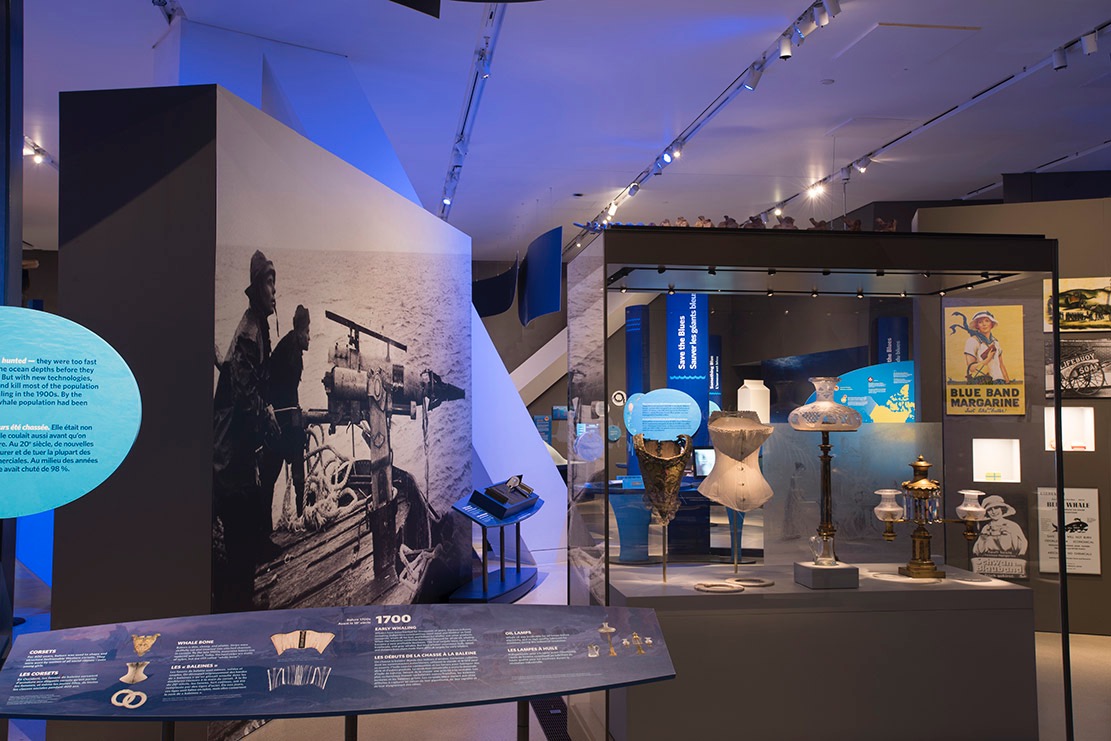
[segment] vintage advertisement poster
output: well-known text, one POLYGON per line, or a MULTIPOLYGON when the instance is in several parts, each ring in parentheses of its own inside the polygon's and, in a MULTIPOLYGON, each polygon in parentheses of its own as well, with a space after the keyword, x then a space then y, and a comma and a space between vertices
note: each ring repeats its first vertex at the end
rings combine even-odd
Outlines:
POLYGON ((1021 305, 963 306, 948 305, 944 308, 946 388, 946 413, 957 415, 1023 415, 1025 411, 1023 329, 1023 314, 1021 305))
MULTIPOLYGON (((1062 332, 1099 331, 1111 330, 1111 277, 1059 279, 1058 295, 1059 327, 1062 332)), ((1043 280, 1043 331, 1052 332, 1052 312, 1053 308, 1051 280, 1043 280)))
MULTIPOLYGON (((1098 489, 1088 488, 1065 488, 1064 493, 1065 520, 1064 531, 1067 570, 1069 574, 1101 575, 1098 489)), ((1038 487, 1039 551, 1041 555, 1040 571, 1046 573, 1058 573, 1058 517, 1056 505, 1056 490, 1051 487, 1038 487)))
MULTIPOLYGON (((1111 398, 1111 339, 1062 338, 1060 342, 1060 352, 1062 387, 1062 398, 1111 398)), ((1052 359, 1052 341, 1048 337, 1045 342, 1046 396, 1051 399, 1055 387, 1054 383, 1052 359)))
POLYGON ((975 573, 1005 579, 1027 579, 1029 541, 1020 524, 1014 518, 1017 514, 1016 508, 998 495, 989 495, 982 501, 988 520, 981 525, 981 530, 972 548, 972 569, 975 573))

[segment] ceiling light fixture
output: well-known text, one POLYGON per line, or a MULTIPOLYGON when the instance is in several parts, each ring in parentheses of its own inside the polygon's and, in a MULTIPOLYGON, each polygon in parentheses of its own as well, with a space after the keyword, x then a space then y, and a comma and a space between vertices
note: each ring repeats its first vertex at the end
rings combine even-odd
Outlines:
POLYGON ((872 161, 869 157, 865 156, 853 164, 859 173, 864 174, 872 161))
POLYGON ((773 215, 777 217, 782 216, 783 212, 781 208, 777 206, 773 211, 773 215))
POLYGON ((807 190, 807 195, 811 198, 816 198, 824 193, 824 185, 821 181, 810 186, 807 190))
POLYGON ((774 295, 774 291, 770 288, 768 288, 766 292, 767 297, 771 297, 774 295))
POLYGON ((37 165, 42 164, 45 160, 44 155, 40 152, 35 152, 32 156, 33 162, 37 165))
POLYGON ((756 88, 763 73, 762 65, 757 64, 753 64, 750 68, 748 76, 746 80, 743 84, 744 88, 750 91, 754 91, 756 88))
POLYGON ((822 0, 822 4, 831 18, 836 17, 841 11, 840 5, 838 0, 822 0))
POLYGON ((849 182, 851 175, 851 167, 843 167, 839 172, 839 177, 842 182, 849 182))
POLYGON ((617 209, 617 205, 616 201, 610 202, 607 212, 608 216, 613 217, 616 213, 617 209))
POLYGON ((708 274, 711 276, 716 276, 717 274, 717 270, 715 266, 710 266, 708 269, 708 274))
POLYGON ((944 290, 940 290, 938 293, 938 295, 943 297, 946 295, 946 291, 944 290))
POLYGON ((815 6, 813 10, 813 16, 814 22, 819 28, 823 28, 829 24, 830 20, 829 14, 823 6, 815 6))
POLYGON ((628 186, 627 193, 629 197, 633 197, 639 192, 640 186, 638 183, 634 182, 628 186))
POLYGON ((676 292, 674 285, 675 284, 669 284, 668 289, 667 291, 668 295, 674 295, 676 292))
POLYGON ((1090 33, 1080 37, 1080 41, 1083 54, 1090 55, 1098 51, 1098 31, 1093 31, 1090 33))
POLYGON ((901 291, 900 296, 904 298, 908 297, 907 296, 907 292, 905 289, 901 291))
POLYGON ((665 265, 659 265, 657 269, 657 273, 661 274, 665 273, 667 269, 665 265))
POLYGON ((779 40, 779 58, 782 60, 787 60, 793 55, 793 51, 791 41, 788 36, 782 36, 779 40))
POLYGON ((1068 63, 1066 51, 1064 47, 1059 47, 1053 51, 1052 58, 1052 65, 1054 70, 1057 71, 1068 67, 1068 63))
POLYGON ((811 292, 811 297, 813 298, 817 298, 819 294, 817 289, 815 287, 811 292))
POLYGON ((858 289, 856 296, 859 300, 864 298, 864 293, 862 289, 858 289))
POLYGON ((442 200, 443 205, 448 206, 450 206, 453 200, 449 197, 444 197, 442 200))
POLYGON ((622 285, 620 289, 620 293, 625 294, 626 294, 628 290, 627 286, 623 285, 622 285))
POLYGON ((681 157, 682 151, 682 144, 678 142, 673 143, 669 149, 669 153, 672 159, 677 159, 681 157))

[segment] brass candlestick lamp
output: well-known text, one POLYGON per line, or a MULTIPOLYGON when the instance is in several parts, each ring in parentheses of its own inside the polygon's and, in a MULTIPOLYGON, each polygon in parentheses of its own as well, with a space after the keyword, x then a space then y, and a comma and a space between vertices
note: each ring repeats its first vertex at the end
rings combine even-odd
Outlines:
POLYGON ((874 509, 877 518, 885 523, 883 538, 887 541, 895 541, 894 523, 912 522, 917 525, 912 532, 912 555, 906 566, 899 567, 898 572, 902 575, 913 578, 945 578, 945 572, 938 569, 932 560, 930 544, 932 537, 925 525, 947 523, 963 523, 965 527, 964 537, 971 542, 978 536, 978 522, 985 520, 985 510, 977 501, 983 492, 968 490, 961 490, 964 500, 958 508, 959 519, 941 517, 941 484, 927 477, 931 465, 921 454, 914 463, 909 464, 914 472, 913 478, 902 483, 905 504, 901 507, 894 502, 895 490, 881 490, 877 492, 882 498, 881 504, 874 509))

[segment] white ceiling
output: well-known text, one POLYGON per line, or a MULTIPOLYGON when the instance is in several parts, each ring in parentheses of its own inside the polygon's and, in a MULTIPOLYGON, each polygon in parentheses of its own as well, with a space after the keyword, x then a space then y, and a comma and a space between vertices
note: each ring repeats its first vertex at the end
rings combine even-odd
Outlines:
MULTIPOLYGON (((509 259, 542 232, 562 224, 566 242, 578 231, 571 223, 591 220, 808 7, 806 0, 685 0, 545 0, 509 5, 449 221, 473 238, 475 259, 509 259)), ((646 222, 705 215, 717 222, 726 214, 743 221, 984 90, 1047 59, 1055 48, 1111 20, 1108 0, 841 0, 842 12, 826 27, 811 33, 788 61, 773 60, 755 91, 741 94, 686 146, 682 157, 620 208, 617 221, 646 222)), ((383 0, 178 0, 188 19, 347 55, 426 208, 437 210, 482 19, 483 4, 445 0, 438 20, 383 0)), ((1085 57, 1074 47, 1067 69, 1055 72, 1049 65, 884 152, 869 170, 812 202, 798 198, 785 209, 800 222, 837 215, 876 200, 956 199, 1011 172, 1021 172, 1111 140, 1111 33, 1104 32, 1098 53, 1085 57)), ((153 45, 166 30, 165 18, 148 0, 25 1, 25 131, 58 157, 57 92, 64 90, 141 86, 153 83, 153 45)), ((57 248, 57 171, 28 163, 25 169, 25 241, 38 248, 57 248)), ((1110 146, 1055 170, 1111 169, 1110 146)), ((981 197, 1001 197, 1000 188, 981 197)))

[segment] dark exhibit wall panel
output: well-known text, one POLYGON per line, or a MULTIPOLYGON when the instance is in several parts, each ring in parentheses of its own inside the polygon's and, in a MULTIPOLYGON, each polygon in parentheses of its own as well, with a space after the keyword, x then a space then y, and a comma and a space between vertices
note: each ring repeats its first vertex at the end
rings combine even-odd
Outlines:
POLYGON ((196 534, 207 532, 211 423, 212 273, 216 232, 216 130, 214 87, 62 94, 61 105, 62 148, 68 161, 60 177, 60 294, 62 314, 99 334, 121 354, 136 376, 143 400, 143 422, 137 442, 122 466, 97 491, 57 511, 53 621, 58 628, 125 619, 152 618, 207 611, 208 593, 207 542, 196 534))
MULTIPOLYGON (((67 93, 61 97, 61 146, 66 162, 60 177, 60 308, 63 315, 93 330, 111 344, 133 369, 143 398, 143 423, 133 450, 117 471, 101 487, 56 512, 53 606, 53 626, 64 627, 207 612, 209 603, 209 538, 211 474, 212 280, 216 234, 216 96, 214 87, 67 93)), ((105 737, 124 739, 148 737, 158 730, 130 724, 108 730, 52 722, 50 739, 105 737)))

